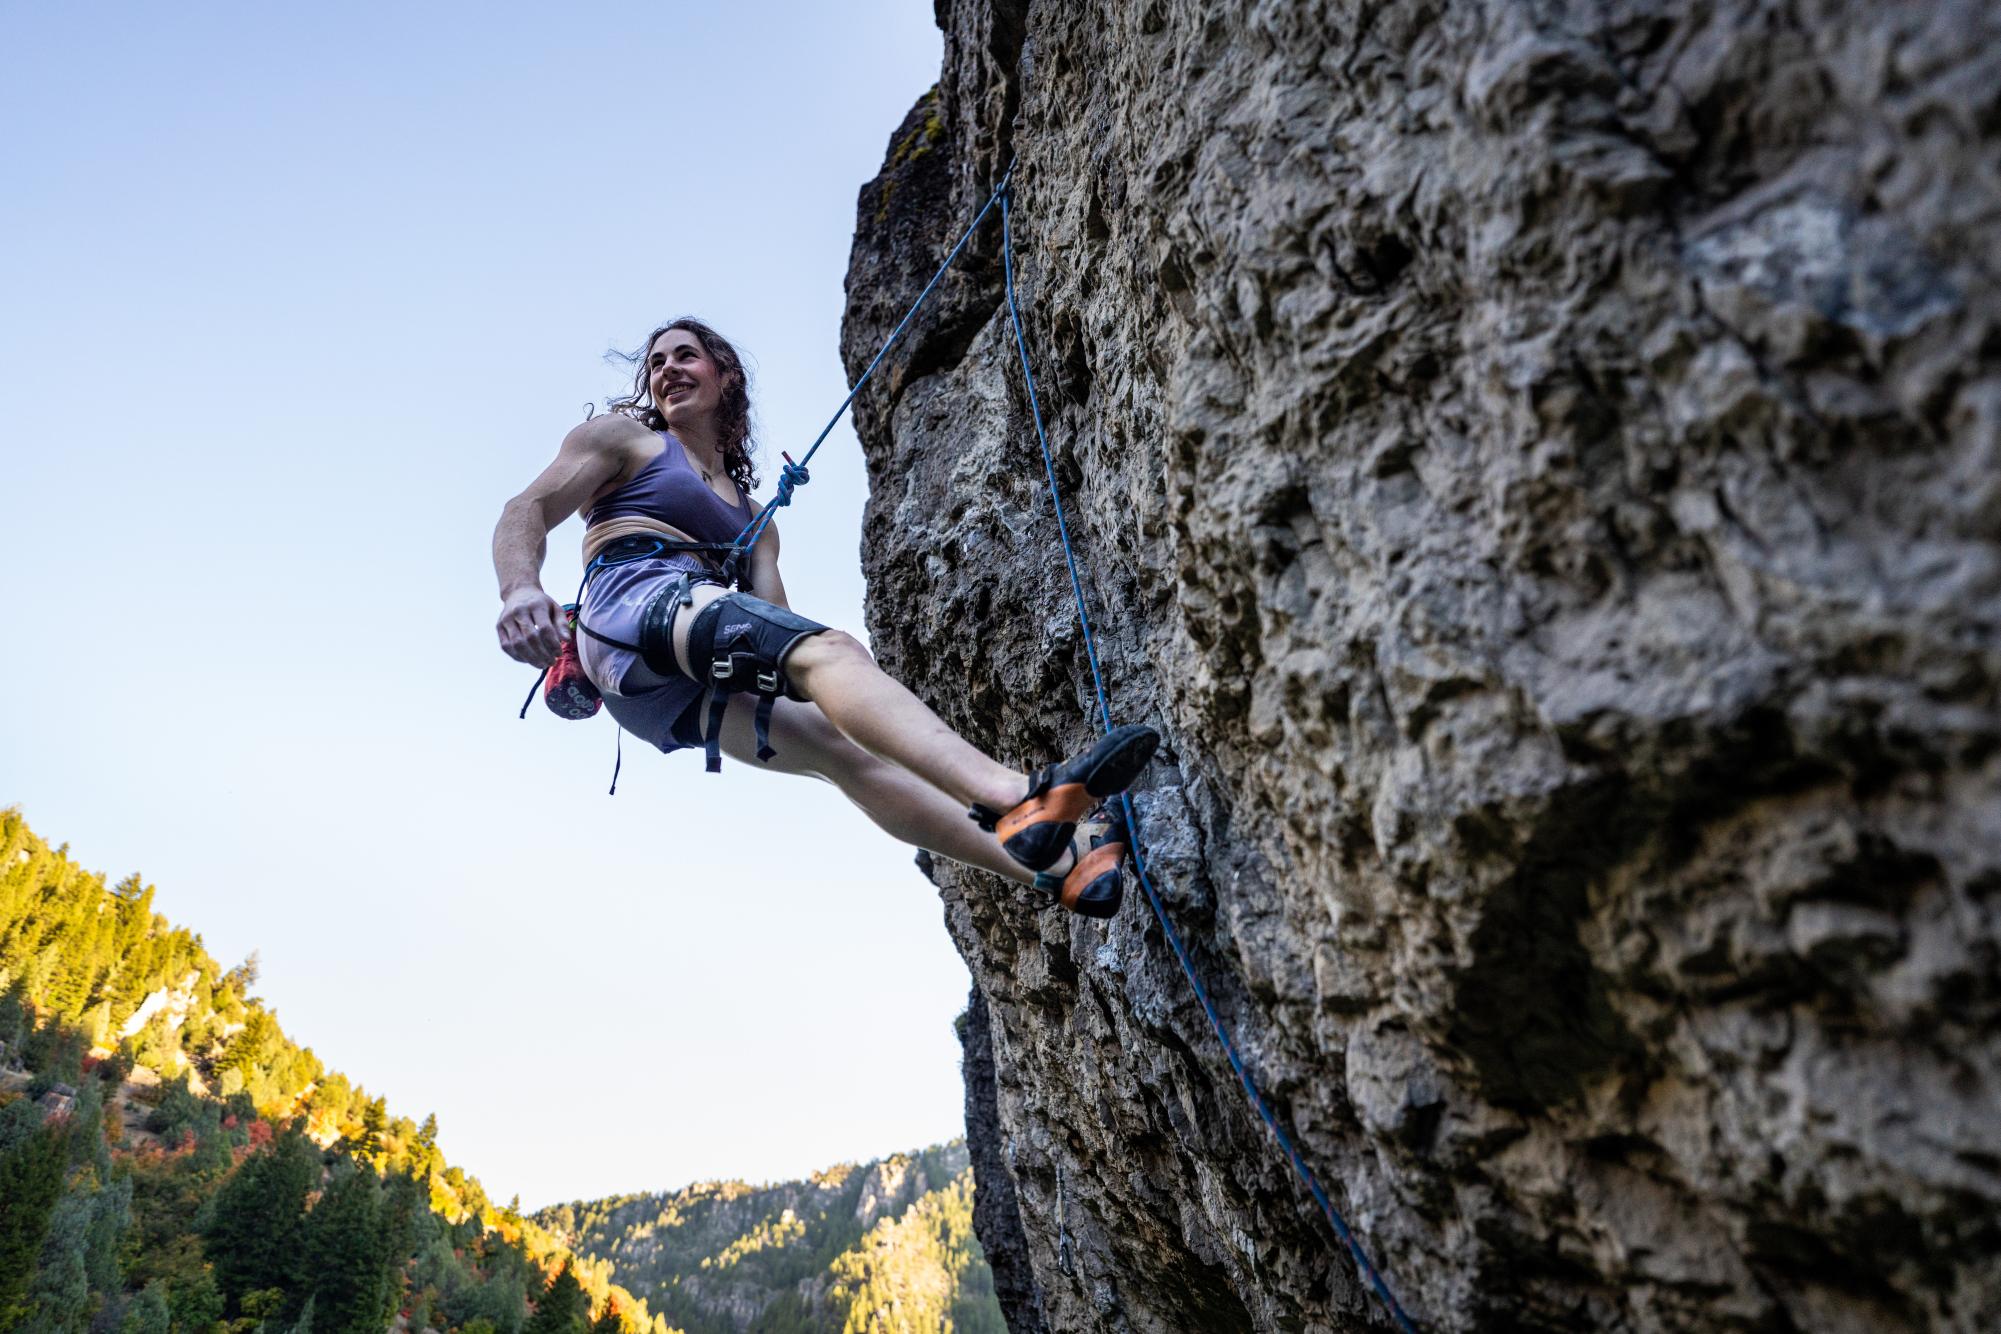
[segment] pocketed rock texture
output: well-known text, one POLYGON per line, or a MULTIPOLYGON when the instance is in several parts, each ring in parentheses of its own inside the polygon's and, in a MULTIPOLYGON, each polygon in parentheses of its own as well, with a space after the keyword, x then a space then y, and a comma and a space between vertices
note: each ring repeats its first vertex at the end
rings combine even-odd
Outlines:
MULTIPOLYGON (((856 375, 1015 157, 1015 235, 1026 332, 1114 711, 1167 737, 1137 801, 1163 903, 1257 1080, 1423 1329, 1970 1330, 2001 1328, 2001 648, 2001 18, 1983 3, 1423 3, 939 0, 945 66, 861 194, 842 353, 856 375)), ((947 924, 990 1008, 991 1109, 972 1149, 1013 1209, 981 1206, 989 1253, 1025 1255, 1035 1292, 1011 1301, 1017 1330, 1379 1329, 1387 1321, 1249 1106, 1141 895, 1108 925, 1046 912, 994 876, 937 865, 947 924)), ((998 217, 992 217, 856 407, 872 488, 863 553, 878 657, 974 742, 1023 767, 1075 750, 1091 735, 1092 689, 1000 290, 998 217)))

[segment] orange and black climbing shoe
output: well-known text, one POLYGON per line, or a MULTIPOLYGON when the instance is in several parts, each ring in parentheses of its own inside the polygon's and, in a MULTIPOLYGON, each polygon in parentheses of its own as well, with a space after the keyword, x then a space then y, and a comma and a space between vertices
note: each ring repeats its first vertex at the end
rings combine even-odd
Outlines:
POLYGON ((1125 890, 1125 866, 1131 842, 1122 800, 1113 799, 1079 822, 1073 841, 1074 860, 1066 872, 1046 871, 1037 873, 1035 887, 1049 897, 1049 906, 1059 906, 1089 918, 1110 919, 1120 908, 1125 890))
POLYGON ((968 813, 982 828, 995 833, 1009 857, 1031 871, 1044 871, 1058 861, 1069 846, 1078 820, 1104 798, 1123 792, 1148 764, 1159 742, 1159 733, 1144 725, 1127 725, 1112 729, 1081 755, 1036 772, 1025 798, 1005 813, 975 804, 968 813))

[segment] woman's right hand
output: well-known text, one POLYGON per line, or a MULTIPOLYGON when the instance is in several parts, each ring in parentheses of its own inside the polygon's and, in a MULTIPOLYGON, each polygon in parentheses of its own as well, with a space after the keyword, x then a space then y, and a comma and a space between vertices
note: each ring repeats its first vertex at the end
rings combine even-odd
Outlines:
POLYGON ((506 596, 496 625, 502 651, 517 660, 542 669, 554 663, 567 636, 566 617, 560 605, 539 587, 526 587, 506 596))

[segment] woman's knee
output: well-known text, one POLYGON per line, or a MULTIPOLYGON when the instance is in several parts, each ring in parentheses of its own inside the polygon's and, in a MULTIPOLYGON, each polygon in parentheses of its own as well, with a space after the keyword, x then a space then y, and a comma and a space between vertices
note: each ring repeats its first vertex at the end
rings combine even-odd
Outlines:
POLYGON ((842 630, 829 629, 811 635, 799 641, 787 656, 784 665, 787 673, 797 679, 807 678, 817 669, 836 664, 864 663, 873 666, 874 660, 868 648, 856 637, 842 630))

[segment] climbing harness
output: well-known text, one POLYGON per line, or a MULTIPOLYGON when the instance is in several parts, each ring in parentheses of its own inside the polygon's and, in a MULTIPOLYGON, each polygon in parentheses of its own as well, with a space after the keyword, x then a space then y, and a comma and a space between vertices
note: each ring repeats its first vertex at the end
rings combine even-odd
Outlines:
MULTIPOLYGON (((587 565, 574 598, 564 609, 574 627, 600 642, 649 657, 644 647, 601 634, 583 621, 581 612, 584 595, 594 577, 603 569, 635 561, 682 553, 698 553, 715 560, 717 553, 733 552, 734 544, 687 542, 645 534, 637 534, 613 540, 587 565)), ((563 662, 559 654, 559 663, 543 670, 531 687, 517 716, 524 719, 536 693, 563 662)), ((686 605, 686 585, 693 579, 709 582, 715 581, 712 575, 683 575, 675 584, 686 605)), ((572 715, 551 700, 551 708, 561 716, 590 716, 590 714, 572 715)))
MULTIPOLYGON (((662 544, 661 549, 727 550, 722 562, 725 580, 734 588, 744 560, 779 507, 789 504, 797 487, 809 482, 806 466, 997 204, 1000 208, 1005 299, 1075 601, 1103 730, 1108 738, 1115 730, 1072 541, 1068 532, 1052 454, 1042 417, 1017 296, 1013 263, 1011 209, 1013 162, 995 189, 802 458, 796 465, 787 454, 776 495, 730 544, 662 544)), ((1362 1275, 1404 1334, 1416 1334, 1415 1326, 1301 1154, 1246 1065, 1152 883, 1143 854, 1137 811, 1127 793, 1119 792, 1118 800, 1136 871, 1146 899, 1246 1095, 1362 1275)), ((1059 1242, 1067 1243, 1059 1169, 1059 1242)), ((1059 1245, 1059 1263, 1067 1259, 1068 1246, 1059 1245)), ((591 563, 594 570, 610 553, 610 548, 591 563)), ((723 667, 734 676, 736 666, 723 667)))
MULTIPOLYGON (((749 693, 759 696, 753 722, 759 761, 774 757, 769 735, 772 714, 777 698, 804 699, 783 669, 783 660, 799 640, 830 628, 735 587, 697 612, 689 628, 688 657, 691 664, 702 664, 706 723, 703 733, 706 771, 719 772, 722 722, 730 694, 749 693)), ((736 543, 687 542, 639 533, 614 540, 587 565, 569 616, 577 630, 606 645, 636 653, 649 669, 662 676, 682 675, 673 647, 672 629, 677 612, 693 605, 693 587, 701 583, 734 584, 733 578, 692 571, 678 572, 648 603, 641 617, 637 644, 604 634, 583 620, 582 603, 590 582, 602 569, 672 554, 694 553, 727 562, 741 551, 736 543)), ((565 717, 587 717, 596 711, 569 713, 553 695, 550 706, 565 717)), ((543 672, 546 678, 567 666, 560 656, 556 666, 543 672)), ((532 689, 522 708, 523 717, 534 693, 532 689)))

